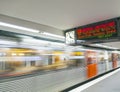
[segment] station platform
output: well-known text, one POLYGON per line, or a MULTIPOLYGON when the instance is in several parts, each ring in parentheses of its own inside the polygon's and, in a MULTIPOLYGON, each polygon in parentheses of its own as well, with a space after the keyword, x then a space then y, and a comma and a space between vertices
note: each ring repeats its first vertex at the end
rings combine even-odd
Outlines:
POLYGON ((120 92, 120 85, 119 87, 120 83, 120 68, 118 68, 118 69, 109 73, 104 75, 104 76, 98 78, 85 84, 74 89, 68 92, 120 92))

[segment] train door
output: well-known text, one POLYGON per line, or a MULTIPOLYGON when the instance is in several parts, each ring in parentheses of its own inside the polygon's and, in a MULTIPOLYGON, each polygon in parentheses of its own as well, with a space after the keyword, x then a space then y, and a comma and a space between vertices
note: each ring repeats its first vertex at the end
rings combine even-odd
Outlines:
POLYGON ((87 76, 87 78, 90 78, 96 76, 98 72, 97 67, 97 53, 94 51, 87 51, 85 52, 85 56, 87 67, 87 72, 86 70, 87 76))

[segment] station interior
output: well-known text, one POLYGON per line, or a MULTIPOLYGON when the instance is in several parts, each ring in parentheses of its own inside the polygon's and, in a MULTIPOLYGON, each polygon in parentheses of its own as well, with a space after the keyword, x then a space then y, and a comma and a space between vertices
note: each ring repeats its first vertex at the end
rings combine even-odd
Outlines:
MULTIPOLYGON (((99 90, 100 86, 86 90, 70 91, 76 88, 83 84, 84 84, 101 77, 112 72, 118 71, 120 67, 120 4, 120 0, 0 0, 0 92, 105 92, 108 87, 104 87, 106 89, 101 91, 92 91, 98 88, 99 90)), ((109 92, 120 92, 120 90, 114 91, 116 90, 109 89, 109 92)), ((112 74, 113 79, 115 79, 112 74)), ((100 85, 104 85, 104 83, 100 85)))

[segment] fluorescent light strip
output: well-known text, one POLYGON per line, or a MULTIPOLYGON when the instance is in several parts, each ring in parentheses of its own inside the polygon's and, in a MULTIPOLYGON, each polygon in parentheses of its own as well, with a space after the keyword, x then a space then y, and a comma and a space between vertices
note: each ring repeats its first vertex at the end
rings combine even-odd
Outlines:
POLYGON ((100 44, 94 44, 97 46, 106 48, 113 49, 117 49, 119 48, 113 47, 112 47, 100 44))
POLYGON ((74 89, 68 92, 80 92, 95 84, 107 78, 108 77, 109 77, 114 74, 120 71, 120 69, 118 69, 114 71, 99 78, 92 81, 81 86, 74 89))
POLYGON ((49 33, 45 32, 42 32, 38 30, 29 28, 16 25, 3 22, 0 22, 0 26, 3 26, 17 29, 31 32, 40 33, 43 35, 46 35, 59 38, 63 38, 64 39, 66 37, 62 36, 61 36, 49 33))
POLYGON ((64 39, 66 37, 62 36, 53 34, 45 32, 41 33, 41 34, 46 35, 53 36, 51 37, 63 38, 64 39))
POLYGON ((23 30, 31 32, 39 33, 41 31, 38 30, 25 27, 19 26, 12 24, 1 22, 0 21, 0 26, 3 26, 13 28, 23 30))

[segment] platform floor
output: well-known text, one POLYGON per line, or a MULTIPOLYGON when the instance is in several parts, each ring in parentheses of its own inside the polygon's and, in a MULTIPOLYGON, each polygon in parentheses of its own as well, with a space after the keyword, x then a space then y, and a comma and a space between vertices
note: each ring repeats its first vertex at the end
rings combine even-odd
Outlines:
POLYGON ((101 80, 99 81, 100 80, 95 79, 95 80, 91 81, 91 82, 84 85, 82 85, 82 86, 77 88, 72 91, 69 92, 120 92, 120 69, 118 69, 114 71, 99 78, 101 80), (102 78, 105 76, 108 76, 106 78, 102 78), (98 81, 100 82, 97 82, 95 83, 96 80, 98 81), (93 83, 95 84, 92 84, 93 83), (86 86, 88 87, 85 87, 86 86))
POLYGON ((80 92, 120 92, 120 71, 110 76, 105 79, 104 79, 101 81, 95 84, 88 88, 83 91, 80 92))

